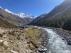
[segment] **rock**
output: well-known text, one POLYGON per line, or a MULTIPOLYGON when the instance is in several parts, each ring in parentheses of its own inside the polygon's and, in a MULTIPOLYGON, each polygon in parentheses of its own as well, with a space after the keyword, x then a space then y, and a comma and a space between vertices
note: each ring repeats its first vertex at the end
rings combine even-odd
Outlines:
POLYGON ((3 44, 3 40, 0 40, 0 46, 4 45, 3 44))
POLYGON ((71 45, 71 39, 68 39, 67 42, 68 45, 71 45))
POLYGON ((6 46, 8 46, 8 41, 4 41, 3 44, 6 46))
POLYGON ((11 50, 12 53, 19 53, 17 51, 11 50))
POLYGON ((8 41, 4 41, 3 44, 4 49, 7 50, 9 45, 8 46, 8 41))
POLYGON ((4 42, 2 41, 4 40, 0 40, 0 43, 4 42))
POLYGON ((6 38, 7 36, 8 35, 4 35, 3 38, 6 38))

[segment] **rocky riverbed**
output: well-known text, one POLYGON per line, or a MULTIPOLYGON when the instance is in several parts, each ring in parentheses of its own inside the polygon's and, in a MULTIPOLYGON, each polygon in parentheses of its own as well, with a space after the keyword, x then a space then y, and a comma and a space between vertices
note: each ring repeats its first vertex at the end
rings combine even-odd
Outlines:
MULTIPOLYGON (((43 44, 42 42, 44 42, 41 37, 45 35, 45 32, 41 29, 39 29, 34 27, 24 28, 26 29, 20 28, 4 28, 0 27, 0 53, 36 53, 39 51, 37 49, 41 47, 43 44)), ((43 39, 44 39, 44 38, 43 37, 43 39)))
POLYGON ((54 28, 54 31, 56 31, 56 33, 60 35, 62 38, 63 36, 63 40, 67 41, 67 44, 70 45, 71 45, 71 31, 65 30, 61 28, 54 28))

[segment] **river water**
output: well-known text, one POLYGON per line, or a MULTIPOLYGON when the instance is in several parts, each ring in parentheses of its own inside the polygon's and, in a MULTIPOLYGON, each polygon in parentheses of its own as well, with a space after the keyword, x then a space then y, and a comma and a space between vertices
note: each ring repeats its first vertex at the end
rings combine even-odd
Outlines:
POLYGON ((46 52, 49 53, 71 53, 71 51, 68 47, 68 46, 64 40, 62 40, 62 39, 56 32, 51 29, 43 28, 47 33, 48 35, 48 48, 46 49, 50 50, 46 52))

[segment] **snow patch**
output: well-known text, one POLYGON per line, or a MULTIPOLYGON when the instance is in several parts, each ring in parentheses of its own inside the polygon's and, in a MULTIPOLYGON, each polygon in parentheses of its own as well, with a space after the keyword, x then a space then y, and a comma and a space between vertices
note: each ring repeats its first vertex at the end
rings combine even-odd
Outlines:
POLYGON ((14 14, 13 12, 7 9, 4 9, 5 11, 9 13, 14 14))
POLYGON ((17 15, 21 17, 21 18, 28 17, 25 13, 17 13, 17 15))

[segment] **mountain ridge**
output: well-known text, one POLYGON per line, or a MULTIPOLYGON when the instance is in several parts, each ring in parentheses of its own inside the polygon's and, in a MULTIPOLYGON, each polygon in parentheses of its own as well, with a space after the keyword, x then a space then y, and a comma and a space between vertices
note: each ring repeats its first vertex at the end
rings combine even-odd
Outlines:
POLYGON ((70 19, 71 21, 71 15, 70 17, 71 13, 71 4, 70 0, 66 1, 68 0, 66 0, 58 6, 53 9, 50 13, 41 15, 39 16, 29 24, 33 25, 42 26, 54 27, 66 29, 71 30, 71 26, 70 23, 71 25, 70 19))
POLYGON ((21 18, 20 16, 16 15, 13 13, 9 13, 10 11, 6 9, 3 9, 1 6, 0 8, 0 17, 1 15, 0 19, 4 20, 13 25, 18 26, 25 25, 32 21, 32 18, 28 17, 21 18), (9 11, 9 12, 8 13, 8 11, 9 11))

